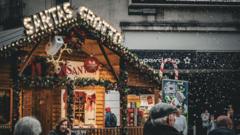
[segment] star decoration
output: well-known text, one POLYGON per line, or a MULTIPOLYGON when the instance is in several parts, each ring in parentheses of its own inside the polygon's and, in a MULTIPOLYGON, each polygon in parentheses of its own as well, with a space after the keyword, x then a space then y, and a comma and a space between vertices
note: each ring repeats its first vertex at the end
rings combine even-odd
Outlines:
POLYGON ((191 59, 189 57, 185 57, 184 60, 185 64, 190 64, 191 59))

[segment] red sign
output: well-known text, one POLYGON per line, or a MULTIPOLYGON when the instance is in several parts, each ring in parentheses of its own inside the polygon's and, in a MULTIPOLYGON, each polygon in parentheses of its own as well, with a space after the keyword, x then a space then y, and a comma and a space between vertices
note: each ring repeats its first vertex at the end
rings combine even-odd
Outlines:
POLYGON ((99 64, 98 60, 94 57, 89 57, 91 58, 87 58, 84 62, 84 68, 85 68, 87 72, 92 73, 96 72, 98 70, 99 64))

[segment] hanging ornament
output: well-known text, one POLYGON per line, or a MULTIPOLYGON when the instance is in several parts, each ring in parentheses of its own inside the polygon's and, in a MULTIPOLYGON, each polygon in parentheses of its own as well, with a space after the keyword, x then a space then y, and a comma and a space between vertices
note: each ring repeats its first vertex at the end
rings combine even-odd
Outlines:
POLYGON ((84 68, 85 68, 87 72, 92 73, 96 72, 97 71, 99 67, 99 63, 97 59, 94 57, 92 56, 88 58, 84 61, 84 68))

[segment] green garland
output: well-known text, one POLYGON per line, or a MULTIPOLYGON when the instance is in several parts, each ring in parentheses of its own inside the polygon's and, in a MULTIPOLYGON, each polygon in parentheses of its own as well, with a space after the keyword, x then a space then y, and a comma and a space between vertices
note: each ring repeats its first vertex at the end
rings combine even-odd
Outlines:
POLYGON ((73 113, 74 95, 74 84, 73 80, 69 80, 66 86, 67 92, 67 96, 68 94, 67 99, 67 117, 71 124, 72 127, 74 115, 73 113))
POLYGON ((127 97, 129 90, 128 86, 127 88, 128 74, 126 70, 126 63, 125 59, 121 58, 120 61, 120 76, 118 84, 118 91, 120 92, 120 96, 121 102, 120 101, 121 111, 121 125, 123 128, 123 133, 121 134, 125 135, 128 135, 128 132, 126 128, 128 126, 127 121, 127 97))
MULTIPOLYGON (((55 88, 61 86, 66 86, 68 82, 68 78, 64 77, 65 78, 55 77, 36 77, 32 79, 31 77, 27 77, 23 76, 21 79, 23 87, 26 88, 55 88)), ((97 85, 105 87, 107 89, 111 89, 113 87, 113 83, 107 80, 99 79, 99 80, 88 78, 76 78, 78 79, 74 80, 74 85, 77 86, 93 86, 97 85)))
MULTIPOLYGON (((16 52, 14 56, 13 54, 11 58, 12 65, 13 65, 11 70, 11 74, 13 81, 13 111, 12 116, 13 120, 12 121, 12 126, 13 124, 12 128, 14 128, 15 125, 19 118, 19 109, 20 93, 20 80, 18 74, 18 65, 20 62, 19 57, 18 59, 18 55, 16 52)), ((13 129, 12 130, 13 132, 13 129)))

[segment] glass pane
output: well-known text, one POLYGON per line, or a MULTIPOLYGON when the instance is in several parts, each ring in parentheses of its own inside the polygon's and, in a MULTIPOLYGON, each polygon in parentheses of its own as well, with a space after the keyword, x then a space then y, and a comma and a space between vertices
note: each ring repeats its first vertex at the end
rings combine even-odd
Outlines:
POLYGON ((11 104, 10 99, 11 95, 10 90, 5 89, 1 89, 0 92, 0 124, 8 124, 10 121, 10 106, 11 104))

